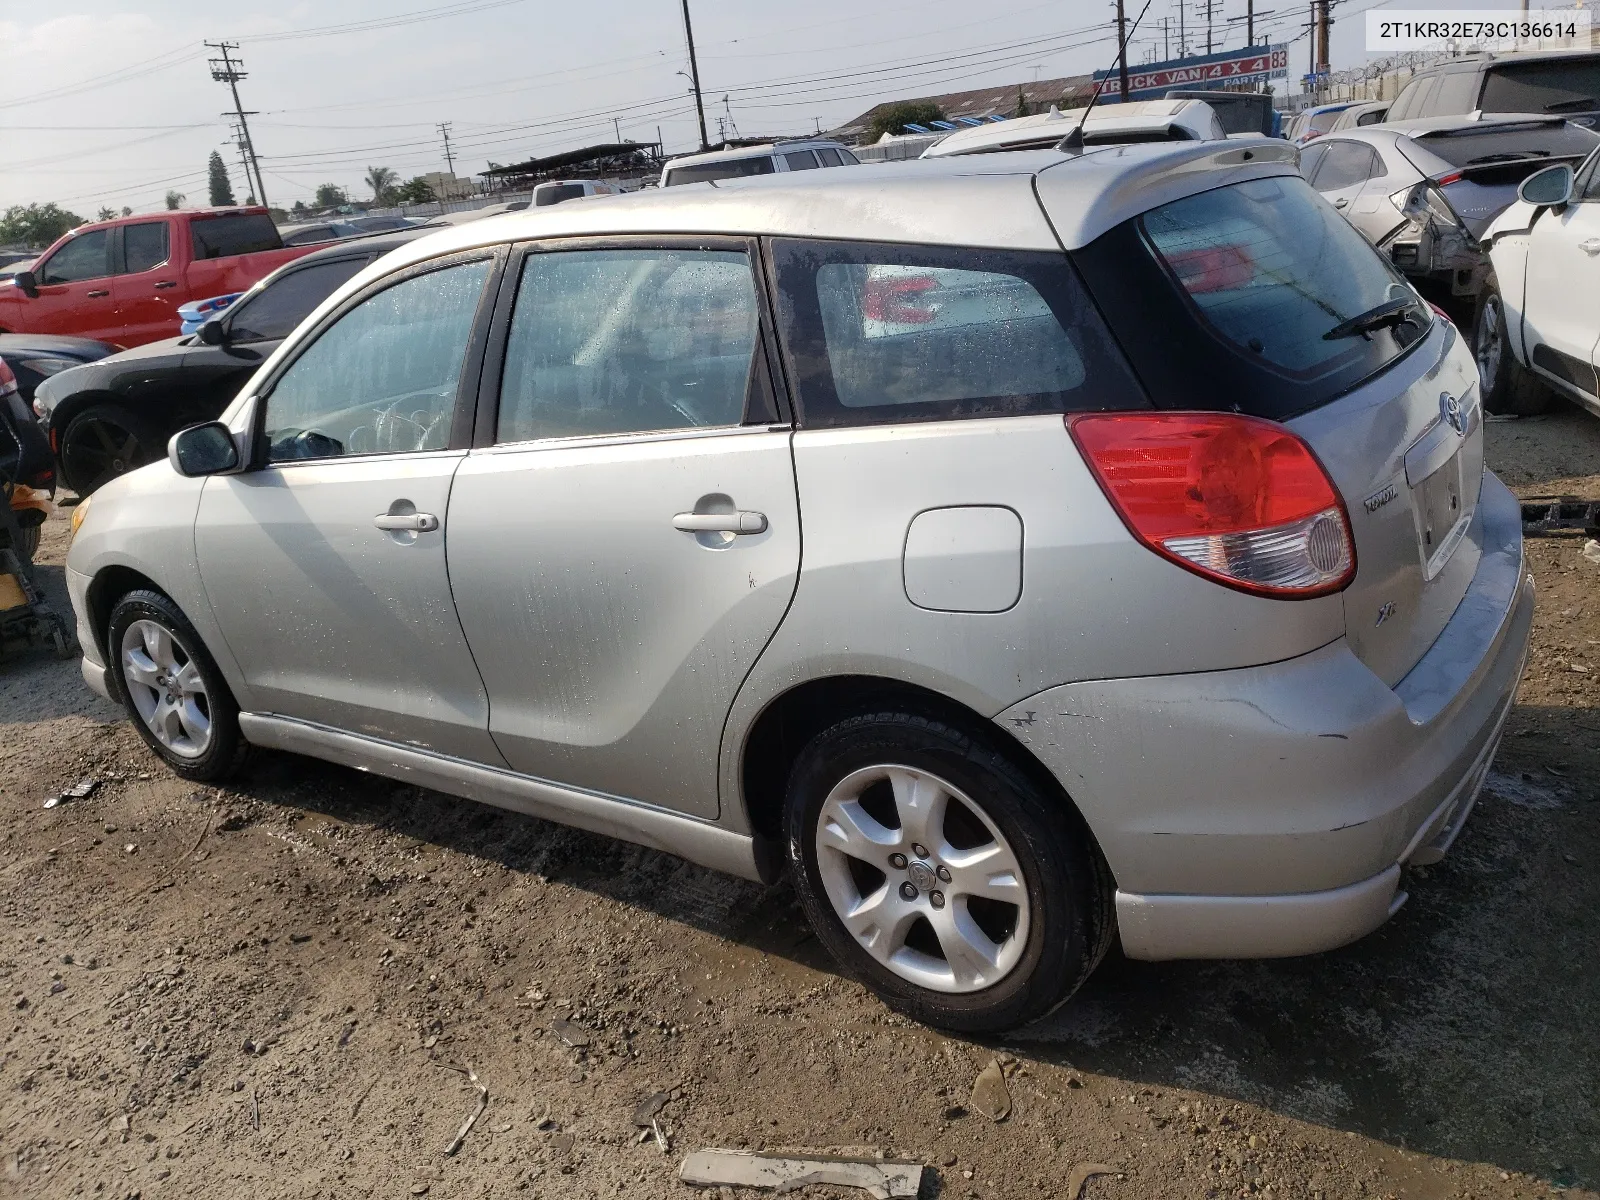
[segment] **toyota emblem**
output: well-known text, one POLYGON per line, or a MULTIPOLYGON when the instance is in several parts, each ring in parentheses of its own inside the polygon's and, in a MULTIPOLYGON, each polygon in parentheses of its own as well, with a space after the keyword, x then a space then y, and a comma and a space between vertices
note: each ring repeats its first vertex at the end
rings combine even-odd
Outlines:
POLYGON ((1440 397, 1440 406, 1443 419, 1459 434, 1466 434, 1466 420, 1460 400, 1449 392, 1443 392, 1440 397))

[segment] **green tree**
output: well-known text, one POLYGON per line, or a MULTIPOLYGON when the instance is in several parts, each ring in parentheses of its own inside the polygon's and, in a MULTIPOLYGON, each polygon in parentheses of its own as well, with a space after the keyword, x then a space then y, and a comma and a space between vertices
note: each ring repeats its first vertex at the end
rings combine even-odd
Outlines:
POLYGON ((132 208, 128 206, 124 206, 121 210, 121 217, 127 217, 132 216, 133 212, 132 208))
POLYGON ((423 176, 419 175, 401 185, 395 190, 396 202, 402 204, 419 204, 431 202, 437 199, 432 188, 423 176))
POLYGON ((117 210, 108 206, 103 206, 99 208, 96 217, 96 221, 106 221, 114 219, 118 216, 117 210))
POLYGON ((1019 84, 1017 95, 1017 102, 1013 117, 1018 118, 1025 117, 1030 115, 1030 108, 1021 86, 1019 84))
POLYGON ((390 168, 369 166, 365 181, 372 191, 374 204, 378 206, 391 206, 396 203, 396 183, 399 176, 390 168))
POLYGON ((899 134, 905 132, 905 126, 909 124, 926 125, 930 122, 945 119, 945 114, 938 105, 930 102, 900 102, 887 106, 878 113, 869 124, 864 140, 867 145, 879 141, 884 134, 899 134))
POLYGON ((296 200, 292 206, 290 211, 293 218, 297 220, 303 220, 309 217, 311 211, 302 200, 296 200))
POLYGON ((332 183, 324 183, 317 187, 314 197, 314 205, 319 208, 329 208, 347 204, 349 200, 345 190, 332 183))
POLYGON ((165 204, 168 211, 181 209, 186 200, 186 195, 175 190, 168 190, 165 197, 165 204))
POLYGON ((42 204, 34 203, 26 206, 17 205, 7 208, 0 220, 0 244, 16 244, 31 248, 45 248, 71 229, 84 223, 84 218, 52 203, 42 204))
POLYGON ((213 150, 208 165, 208 189, 209 203, 214 206, 231 206, 237 203, 228 171, 220 152, 213 150))

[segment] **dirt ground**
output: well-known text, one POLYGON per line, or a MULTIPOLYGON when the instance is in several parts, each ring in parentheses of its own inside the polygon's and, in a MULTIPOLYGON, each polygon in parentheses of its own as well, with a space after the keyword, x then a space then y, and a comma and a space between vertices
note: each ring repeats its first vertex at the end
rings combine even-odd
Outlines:
MULTIPOLYGON (((260 753, 235 788, 196 788, 165 773, 117 712, 85 690, 74 665, 27 653, 0 664, 0 1195, 39 1197, 692 1197, 675 1168, 696 1147, 867 1147, 926 1164, 923 1197, 1063 1196, 1079 1163, 1116 1168, 1084 1188, 1096 1200, 1184 1197, 1595 1197, 1600 1186, 1600 712, 1600 566, 1581 557, 1581 537, 1529 541, 1540 594, 1534 655, 1489 790, 1449 858, 1408 878, 1411 901, 1384 930, 1338 953, 1291 961, 1143 964, 1112 956, 1073 1003, 1049 1020, 994 1044, 948 1037, 898 1018, 830 967, 784 886, 762 889, 644 850, 307 760, 260 753), (999 1123, 968 1109, 974 1078, 994 1058, 1005 1066, 1014 1112, 999 1123), (664 1090, 665 1153, 633 1123, 639 1101, 664 1090), (45 810, 44 798, 88 776, 101 781, 92 797, 45 810), (468 1068, 487 1090, 487 1107, 453 1156, 446 1149, 479 1102, 468 1068)), ((1600 500, 1600 420, 1569 411, 1488 426, 1490 464, 1525 496, 1562 491, 1600 500)), ((59 601, 65 524, 48 526, 43 572, 59 601)))

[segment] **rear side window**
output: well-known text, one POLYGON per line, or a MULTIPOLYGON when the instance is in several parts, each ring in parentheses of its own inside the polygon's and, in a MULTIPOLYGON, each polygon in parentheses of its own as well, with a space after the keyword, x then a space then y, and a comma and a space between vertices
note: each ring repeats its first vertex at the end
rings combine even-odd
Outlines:
POLYGON ((1073 255, 1157 406, 1234 411, 1281 421, 1333 399, 1402 357, 1431 327, 1432 315, 1401 276, 1338 212, 1297 176, 1281 176, 1225 186, 1164 205, 1122 225, 1073 255), (1338 328, 1350 319, 1398 301, 1410 322, 1363 333, 1338 328))
POLYGON ((1538 62, 1512 62, 1494 66, 1486 72, 1478 107, 1489 112, 1548 113, 1600 111, 1600 57, 1576 57, 1538 62))
POLYGON ((276 227, 267 213, 220 216, 193 220, 191 224, 194 258, 203 260, 279 249, 283 245, 276 227))
POLYGON ((772 155, 763 155, 757 157, 690 164, 669 169, 666 176, 666 186, 770 174, 775 170, 772 155))
POLYGON ((166 262, 169 256, 168 225, 165 221, 130 224, 123 228, 124 247, 123 252, 125 273, 138 273, 153 269, 166 262))
POLYGON ((1383 123, 1385 119, 1387 110, 1378 109, 1360 114, 1356 119, 1356 126, 1361 127, 1383 123))
POLYGON ((819 148, 816 153, 824 167, 836 167, 842 165, 842 161, 839 156, 839 152, 831 148, 819 148))
POLYGON ((547 206, 582 197, 585 193, 582 183, 566 183, 539 187, 535 193, 534 206, 547 206))
POLYGON ((853 243, 818 243, 783 239, 773 243, 786 348, 798 387, 802 422, 810 426, 892 423, 969 417, 1146 407, 1145 401, 1065 257, 1059 254, 853 243))
POLYGON ((836 151, 843 165, 860 165, 860 160, 848 150, 841 148, 836 151))
POLYGON ((1442 75, 1438 89, 1431 99, 1433 113, 1444 115, 1472 112, 1476 106, 1478 87, 1478 76, 1475 70, 1446 72, 1442 75))
POLYGON ((786 165, 790 171, 797 171, 813 169, 817 169, 819 164, 816 157, 811 150, 786 153, 784 157, 786 165))
POLYGON ((284 338, 319 304, 373 259, 369 257, 359 257, 302 268, 283 275, 237 306, 226 318, 230 341, 240 343, 284 338))

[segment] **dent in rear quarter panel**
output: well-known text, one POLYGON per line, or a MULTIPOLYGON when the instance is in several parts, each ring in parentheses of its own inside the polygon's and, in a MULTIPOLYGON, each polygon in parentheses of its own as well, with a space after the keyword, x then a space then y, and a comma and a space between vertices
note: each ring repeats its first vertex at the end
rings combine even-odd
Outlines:
MULTIPOLYGON (((1133 540, 1084 466, 1059 414, 868 428, 801 430, 793 440, 803 533, 800 580, 788 615, 737 697, 723 739, 721 794, 738 797, 744 737, 763 708, 794 685, 835 675, 868 675, 916 684, 950 697, 986 719, 1026 697, 1065 682, 1222 669, 1292 658, 1325 645, 1343 634, 1343 606, 1338 596, 1293 602, 1262 599, 1211 583, 1155 555, 1133 540), (1000 506, 1018 513, 1023 527, 1022 591, 1016 603, 1002 612, 941 612, 915 606, 906 595, 902 561, 908 529, 919 512, 955 506, 1000 506)), ((743 821, 743 804, 725 807, 729 822, 743 821)))
POLYGON ((68 554, 67 565, 72 570, 91 577, 114 566, 128 567, 152 579, 187 615, 224 676, 241 708, 251 708, 251 698, 242 674, 215 620, 198 571, 193 529, 206 479, 180 477, 164 459, 115 480, 98 491, 68 554))

